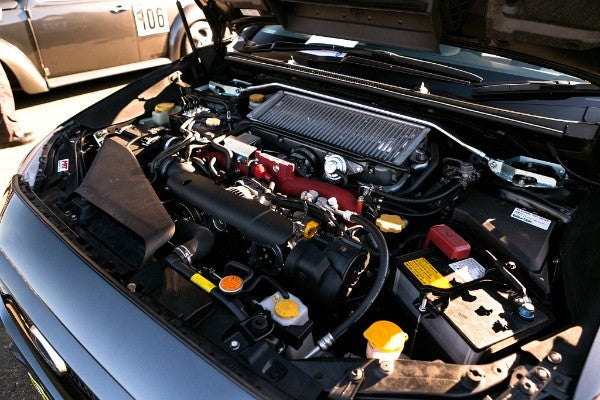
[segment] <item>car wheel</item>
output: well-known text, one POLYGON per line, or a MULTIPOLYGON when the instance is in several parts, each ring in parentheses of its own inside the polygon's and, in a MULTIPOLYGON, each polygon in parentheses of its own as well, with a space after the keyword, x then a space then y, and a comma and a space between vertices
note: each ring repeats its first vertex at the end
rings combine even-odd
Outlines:
MULTIPOLYGON (((196 47, 199 47, 211 44, 213 41, 213 37, 211 29, 207 21, 205 20, 198 20, 190 25, 190 29, 193 41, 196 47)), ((184 55, 190 54, 192 52, 192 48, 186 36, 184 36, 182 46, 182 51, 184 55)))

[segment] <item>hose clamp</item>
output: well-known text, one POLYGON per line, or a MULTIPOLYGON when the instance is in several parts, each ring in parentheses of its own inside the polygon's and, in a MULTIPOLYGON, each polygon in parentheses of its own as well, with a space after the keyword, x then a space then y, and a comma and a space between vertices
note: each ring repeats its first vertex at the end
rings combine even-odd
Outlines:
POLYGON ((193 255, 193 254, 188 248, 183 245, 180 245, 174 249, 174 251, 180 258, 180 259, 184 261, 190 266, 192 265, 192 261, 191 259, 193 255))

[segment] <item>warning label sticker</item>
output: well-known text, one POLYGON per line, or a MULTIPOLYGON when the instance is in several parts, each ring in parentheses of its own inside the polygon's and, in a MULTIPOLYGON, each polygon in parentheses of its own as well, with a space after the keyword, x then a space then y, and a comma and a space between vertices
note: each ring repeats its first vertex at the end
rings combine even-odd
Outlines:
POLYGON ((544 230, 547 230, 551 224, 551 220, 548 219, 527 211, 519 208, 515 208, 511 215, 511 217, 544 230))
POLYGON ((422 257, 417 259, 404 262, 404 264, 413 275, 418 279, 421 284, 445 289, 446 288, 451 288, 452 286, 448 280, 437 271, 433 265, 428 262, 425 258, 422 257))
POLYGON ((472 281, 476 279, 482 278, 485 274, 485 268, 474 259, 472 258, 468 258, 463 260, 449 264, 449 266, 455 271, 457 276, 464 283, 472 281))

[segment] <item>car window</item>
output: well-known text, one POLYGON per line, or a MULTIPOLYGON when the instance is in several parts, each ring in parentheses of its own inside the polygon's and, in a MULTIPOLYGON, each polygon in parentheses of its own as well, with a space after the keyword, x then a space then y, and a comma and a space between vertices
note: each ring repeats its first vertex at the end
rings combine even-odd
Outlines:
MULTIPOLYGON (((507 82, 507 74, 513 81, 540 80, 566 80, 580 83, 584 81, 576 77, 550 69, 503 57, 492 54, 470 50, 453 46, 441 45, 439 54, 428 52, 393 48, 356 42, 355 47, 380 49, 394 52, 401 55, 467 69, 476 70, 476 73, 484 77, 484 81, 491 83, 499 80, 499 76, 502 76, 502 82, 507 82)), ((252 41, 258 44, 279 41, 288 41, 303 43, 312 38, 311 43, 318 43, 314 36, 307 34, 287 31, 281 25, 270 25, 262 28, 252 37, 252 41)))

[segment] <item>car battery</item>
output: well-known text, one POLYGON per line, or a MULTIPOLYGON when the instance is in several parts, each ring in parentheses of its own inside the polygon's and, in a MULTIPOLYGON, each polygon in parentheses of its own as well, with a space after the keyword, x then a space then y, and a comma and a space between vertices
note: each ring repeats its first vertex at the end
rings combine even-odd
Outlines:
MULTIPOLYGON (((536 309, 533 319, 524 321, 517 313, 518 306, 513 300, 514 289, 505 282, 489 283, 483 285, 473 284, 470 288, 457 292, 457 296, 451 296, 446 307, 436 315, 425 315, 421 320, 422 325, 453 361, 459 364, 473 364, 478 362, 482 357, 496 353, 540 330, 551 322, 551 317, 537 302, 533 302, 536 309)), ((446 289, 456 288, 462 284, 484 277, 486 270, 475 258, 471 257, 456 261, 450 259, 435 246, 396 258, 393 262, 395 272, 393 291, 396 298, 407 307, 414 316, 418 316, 418 308, 421 302, 421 290, 425 285, 446 289)))

